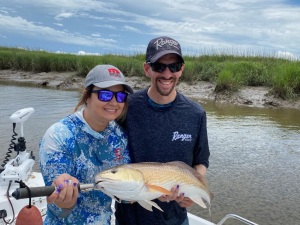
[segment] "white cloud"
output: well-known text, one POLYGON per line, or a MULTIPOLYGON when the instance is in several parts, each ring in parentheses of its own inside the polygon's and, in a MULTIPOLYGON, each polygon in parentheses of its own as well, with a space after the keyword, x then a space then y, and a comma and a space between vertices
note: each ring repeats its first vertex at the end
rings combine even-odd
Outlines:
POLYGON ((137 28, 130 26, 127 25, 123 26, 124 30, 130 31, 138 33, 140 33, 140 29, 139 31, 137 28))
POLYGON ((57 41, 63 43, 79 45, 88 46, 108 47, 112 47, 116 42, 116 41, 112 39, 98 38, 94 38, 91 36, 76 34, 65 31, 56 30, 52 28, 45 26, 36 25, 32 22, 26 20, 19 17, 11 17, 0 15, 0 27, 2 31, 6 30, 7 31, 29 36, 33 36, 40 39, 44 39, 50 41, 57 41))
POLYGON ((55 19, 60 20, 63 18, 70 18, 74 16, 74 14, 72 13, 61 13, 57 15, 56 14, 55 19))
POLYGON ((91 36, 96 37, 101 37, 101 34, 94 33, 96 34, 91 34, 91 36))
POLYGON ((57 26, 63 27, 63 24, 59 23, 52 23, 57 26))
MULTIPOLYGON (((300 28, 299 24, 300 18, 300 6, 287 5, 284 0, 246 0, 242 1, 234 0, 221 1, 217 0, 204 1, 186 0, 154 0, 141 3, 139 0, 130 0, 126 1, 112 0, 108 2, 91 0, 49 0, 45 3, 38 0, 25 1, 17 0, 10 0, 11 5, 18 5, 22 7, 30 7, 48 18, 53 18, 52 23, 58 26, 64 26, 64 31, 51 29, 42 15, 33 20, 32 14, 14 16, 13 11, 19 9, 3 5, 1 9, 6 11, 1 17, 5 16, 15 22, 17 17, 20 24, 14 23, 14 30, 9 31, 24 35, 39 35, 45 33, 42 37, 64 43, 67 39, 70 44, 89 46, 108 46, 112 48, 132 47, 146 42, 155 35, 166 35, 176 38, 182 45, 189 49, 218 48, 232 48, 232 46, 245 48, 272 49, 276 51, 289 52, 293 54, 300 54, 300 28), (39 34, 28 34, 24 32, 26 26, 31 32, 39 34), (95 36, 95 27, 99 28, 95 36), (64 21, 57 24, 57 20, 64 21), (39 23, 46 24, 40 27, 39 23)), ((0 17, 0 25, 5 32, 5 23, 0 17)))
POLYGON ((280 58, 291 60, 299 60, 300 58, 289 52, 285 52, 279 51, 275 53, 275 57, 280 58))
POLYGON ((109 25, 103 24, 105 25, 99 24, 93 25, 96 27, 105 28, 113 30, 116 30, 116 27, 111 25, 109 25))
POLYGON ((84 51, 78 51, 77 55, 101 55, 98 53, 88 53, 84 51))

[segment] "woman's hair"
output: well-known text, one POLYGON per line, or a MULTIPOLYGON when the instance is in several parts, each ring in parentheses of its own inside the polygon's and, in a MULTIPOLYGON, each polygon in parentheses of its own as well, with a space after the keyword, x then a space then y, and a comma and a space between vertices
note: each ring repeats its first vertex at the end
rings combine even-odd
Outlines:
MULTIPOLYGON (((94 85, 92 84, 84 89, 83 89, 81 97, 78 102, 75 108, 74 107, 74 112, 75 112, 82 108, 82 107, 86 106, 87 99, 91 97, 92 91, 94 87, 94 85)), ((124 105, 125 103, 122 113, 114 120, 119 123, 125 122, 124 121, 126 117, 128 107, 128 103, 129 99, 127 98, 126 103, 125 101, 124 105)))
POLYGON ((80 109, 84 106, 86 106, 87 99, 91 97, 92 92, 91 91, 93 90, 94 86, 93 84, 83 89, 82 92, 81 98, 79 100, 75 108, 74 107, 74 112, 78 111, 80 109))

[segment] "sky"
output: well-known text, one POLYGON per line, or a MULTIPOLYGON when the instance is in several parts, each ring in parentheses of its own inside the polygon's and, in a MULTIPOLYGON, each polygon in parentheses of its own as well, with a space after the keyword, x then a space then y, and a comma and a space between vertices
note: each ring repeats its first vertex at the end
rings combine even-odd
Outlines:
POLYGON ((0 46, 24 48, 32 50, 42 50, 52 52, 83 54, 120 54, 124 55, 139 54, 144 54, 148 43, 151 39, 160 36, 168 36, 177 40, 181 44, 183 55, 223 54, 246 55, 263 55, 276 56, 299 59, 300 53, 300 0, 151 0, 111 0, 107 1, 93 0, 0 0, 0 46))

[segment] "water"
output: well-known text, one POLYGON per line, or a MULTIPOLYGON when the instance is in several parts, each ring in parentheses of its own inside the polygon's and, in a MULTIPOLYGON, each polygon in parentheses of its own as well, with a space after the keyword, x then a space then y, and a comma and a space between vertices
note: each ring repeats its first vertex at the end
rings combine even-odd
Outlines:
MULTIPOLYGON (((266 109, 234 106, 230 105, 218 105, 208 102, 202 103, 207 112, 209 141, 211 153, 210 166, 207 175, 209 186, 214 195, 212 203, 212 219, 215 224, 222 219, 226 214, 233 213, 240 215, 261 225, 293 225, 300 224, 300 111, 291 109, 266 109)), ((28 151, 32 149, 37 157, 38 145, 40 139, 50 125, 72 112, 78 100, 80 93, 76 91, 63 91, 32 87, 0 85, 0 92, 1 96, 0 103, 0 130, 1 164, 7 151, 12 133, 12 124, 9 120, 10 115, 21 108, 32 107, 36 110, 24 124, 24 134, 28 151)), ((208 210, 203 209, 196 204, 188 210, 192 213, 209 220, 208 210)), ((243 224, 229 219, 225 224, 243 224)), ((39 171, 37 163, 33 169, 39 171)), ((18 126, 16 132, 20 134, 18 126)))
MULTIPOLYGON (((23 108, 32 107, 36 110, 23 125, 24 135, 26 143, 26 147, 28 151, 33 151, 35 156, 38 157, 38 143, 49 126, 66 115, 73 112, 73 110, 80 96, 80 92, 70 91, 65 91, 42 88, 13 86, 5 86, 0 84, 0 93, 1 97, 0 102, 0 146, 1 151, 0 158, 2 164, 13 134, 13 125, 9 118, 11 114, 23 108)), ((17 124, 15 131, 19 134, 21 134, 20 129, 21 125, 17 124)), ((35 171, 40 171, 37 162, 34 167, 35 171)), ((10 154, 14 156, 14 153, 10 154)))
MULTIPOLYGON (((289 109, 269 109, 242 107, 227 105, 216 105, 211 103, 204 105, 208 115, 208 129, 211 154, 210 165, 207 176, 211 190, 214 194, 214 198, 212 204, 212 216, 213 222, 218 223, 227 213, 234 213, 247 218, 259 224, 266 224, 293 225, 300 224, 300 187, 300 111, 289 109)), ((189 211, 209 220, 208 212, 194 205, 189 211)), ((227 224, 241 224, 241 222, 232 222, 227 224)))

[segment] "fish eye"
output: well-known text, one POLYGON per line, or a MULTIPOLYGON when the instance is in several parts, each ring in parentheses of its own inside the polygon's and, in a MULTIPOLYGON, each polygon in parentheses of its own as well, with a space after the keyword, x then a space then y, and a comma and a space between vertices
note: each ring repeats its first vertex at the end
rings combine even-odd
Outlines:
POLYGON ((112 173, 114 174, 117 173, 118 170, 116 169, 112 169, 111 172, 112 173))

